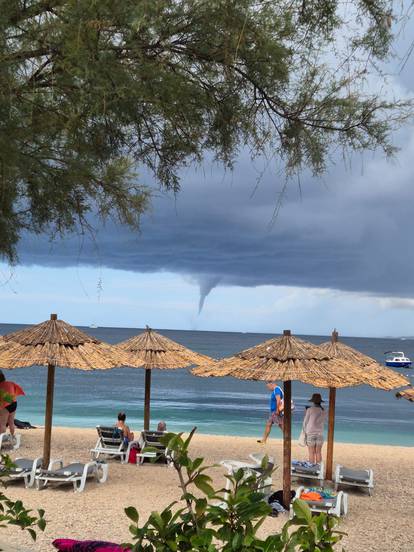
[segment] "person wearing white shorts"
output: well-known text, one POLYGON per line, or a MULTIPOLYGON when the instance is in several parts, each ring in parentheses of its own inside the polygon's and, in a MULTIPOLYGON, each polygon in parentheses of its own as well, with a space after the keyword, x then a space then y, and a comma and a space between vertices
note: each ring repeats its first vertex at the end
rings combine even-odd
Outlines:
POLYGON ((324 425, 326 417, 326 412, 323 408, 321 403, 324 402, 320 394, 318 393, 314 393, 309 401, 314 404, 306 409, 303 425, 309 456, 309 462, 319 464, 322 460, 322 448, 324 440, 324 425))

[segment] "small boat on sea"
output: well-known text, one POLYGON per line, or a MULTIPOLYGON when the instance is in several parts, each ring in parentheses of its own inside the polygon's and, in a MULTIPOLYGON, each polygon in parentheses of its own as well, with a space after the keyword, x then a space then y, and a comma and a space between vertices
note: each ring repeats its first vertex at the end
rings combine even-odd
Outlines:
POLYGON ((391 367, 398 367, 402 368, 407 367, 411 367, 411 359, 405 356, 404 352, 397 352, 389 351, 385 353, 385 365, 391 367))
POLYGON ((99 327, 95 324, 93 323, 89 325, 89 328, 92 328, 95 329, 99 327))

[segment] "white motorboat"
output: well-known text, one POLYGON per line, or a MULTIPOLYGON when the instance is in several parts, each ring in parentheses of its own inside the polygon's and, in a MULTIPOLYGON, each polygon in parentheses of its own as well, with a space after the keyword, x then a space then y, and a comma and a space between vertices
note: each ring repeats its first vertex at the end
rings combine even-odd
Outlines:
POLYGON ((405 356, 404 352, 396 352, 390 351, 385 353, 385 365, 391 367, 397 367, 402 368, 411 367, 411 359, 405 356))

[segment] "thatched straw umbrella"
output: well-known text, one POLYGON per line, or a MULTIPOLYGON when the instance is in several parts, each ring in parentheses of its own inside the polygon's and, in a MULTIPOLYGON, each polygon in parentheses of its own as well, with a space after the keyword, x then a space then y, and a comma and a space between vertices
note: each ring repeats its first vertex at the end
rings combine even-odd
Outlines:
POLYGON ((55 370, 56 366, 85 370, 108 369, 120 366, 134 366, 141 364, 125 352, 115 347, 100 341, 82 332, 76 328, 57 318, 57 314, 52 314, 49 320, 16 332, 4 335, 3 340, 0 344, 0 368, 11 369, 39 365, 48 367, 43 458, 43 466, 47 467, 50 457, 55 370))
POLYGON ((291 473, 291 381, 296 380, 319 387, 345 387, 359 384, 360 380, 363 376, 363 370, 356 368, 352 373, 349 363, 339 360, 333 361, 328 353, 319 347, 292 336, 290 330, 285 330, 281 337, 274 338, 219 362, 214 366, 201 366, 192 370, 193 374, 201 377, 218 376, 232 376, 240 379, 270 381, 280 380, 284 382, 283 475, 283 498, 285 505, 290 504, 291 473))
POLYGON ((399 398, 403 398, 411 402, 414 402, 414 388, 412 387, 410 387, 410 388, 402 390, 396 393, 396 397, 399 398))
MULTIPOLYGON (((334 359, 348 362, 352 371, 358 369, 359 384, 365 384, 378 389, 389 390, 399 388, 409 383, 405 377, 394 371, 382 366, 374 359, 338 341, 338 333, 335 329, 332 333, 331 341, 321 344, 320 347, 324 350, 334 359), (360 369, 363 369, 362 375, 360 369)), ((328 432, 326 460, 326 479, 332 480, 333 468, 334 432, 335 419, 336 387, 329 387, 329 409, 328 432)))
POLYGON ((211 365, 215 361, 208 356, 197 353, 154 331, 147 326, 144 332, 125 341, 118 344, 119 348, 129 353, 138 361, 142 361, 141 367, 145 369, 145 392, 144 415, 144 429, 148 431, 150 422, 151 373, 153 369, 159 369, 164 370, 184 368, 194 365, 203 364, 211 365))

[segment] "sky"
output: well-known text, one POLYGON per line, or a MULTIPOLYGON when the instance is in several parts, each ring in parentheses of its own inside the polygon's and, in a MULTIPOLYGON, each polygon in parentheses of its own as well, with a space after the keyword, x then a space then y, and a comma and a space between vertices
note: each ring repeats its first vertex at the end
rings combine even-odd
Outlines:
MULTIPOLYGON (((393 161, 385 160, 380 153, 356 155, 345 165, 340 158, 332 163, 322 179, 302 173, 300 186, 290 183, 276 219, 274 214, 284 182, 280 167, 259 158, 253 163, 246 152, 241 152, 231 173, 207 158, 201 166, 192 166, 181 172, 182 189, 178 195, 157 192, 148 213, 143 216, 140 234, 113 224, 100 228, 95 241, 82 241, 75 235, 54 243, 41 236, 25 235, 19 247, 19 265, 12 267, 0 263, 0 323, 36 323, 48 318, 51 312, 74 324, 141 328, 147 324, 155 328, 279 333, 288 328, 299 334, 328 335, 335 326, 344 336, 414 336, 414 249, 412 243, 414 192, 414 125, 407 125, 395 134, 394 140, 400 149, 393 161)), ((396 58, 389 66, 391 87, 400 97, 414 96, 414 65, 412 55, 401 72, 401 62, 396 58)), ((406 53, 412 34, 408 28, 398 41, 398 55, 406 53)))

